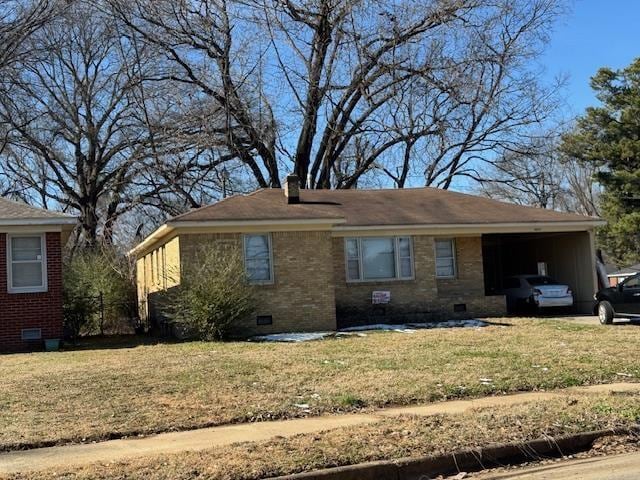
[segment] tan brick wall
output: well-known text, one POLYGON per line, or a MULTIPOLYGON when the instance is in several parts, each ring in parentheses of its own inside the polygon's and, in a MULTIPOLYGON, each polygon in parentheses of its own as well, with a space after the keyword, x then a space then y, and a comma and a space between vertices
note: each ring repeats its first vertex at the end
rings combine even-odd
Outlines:
POLYGON ((377 281, 373 282, 347 282, 345 266, 345 238, 333 238, 333 251, 334 273, 336 284, 336 308, 339 318, 351 320, 355 323, 366 323, 376 317, 381 316, 399 315, 407 313, 415 314, 429 312, 434 301, 437 297, 437 288, 434 274, 435 270, 434 245, 433 237, 425 236, 412 236, 414 260, 414 280, 377 281), (391 303, 386 306, 372 306, 371 297, 374 290, 383 290, 391 292, 391 303))
POLYGON ((435 279, 435 260, 434 237, 422 235, 412 235, 414 258, 414 279, 379 282, 368 282, 346 283, 344 248, 344 238, 333 238, 334 275, 336 280, 336 307, 339 325, 371 323, 373 321, 416 321, 428 319, 465 318, 473 316, 503 315, 505 311, 504 296, 484 297, 484 286, 481 237, 460 237, 455 239, 457 274, 455 279, 435 279), (391 291, 391 303, 386 306, 374 306, 370 303, 373 290, 391 291), (466 312, 454 312, 454 304, 466 304, 466 312))
POLYGON ((484 279, 482 255, 482 246, 481 237, 458 237, 454 239, 456 254, 456 264, 457 270, 455 279, 437 279, 438 297, 457 297, 461 295, 468 296, 484 296, 484 279))
MULTIPOLYGON (((336 330, 335 301, 333 285, 333 266, 331 262, 331 241, 330 232, 310 232, 271 232, 273 260, 274 282, 269 285, 259 285, 255 286, 256 315, 272 315, 274 324, 257 326, 255 316, 249 319, 237 328, 237 335, 249 335, 293 331, 336 330)), ((205 245, 223 242, 242 249, 242 234, 189 234, 180 236, 181 257, 183 265, 194 257, 198 249, 205 245)))
MULTIPOLYGON (((330 232, 272 232, 274 284, 255 286, 256 315, 273 315, 273 325, 258 326, 255 317, 250 318, 235 330, 241 336, 276 332, 332 330, 336 329, 336 311, 343 324, 366 323, 373 321, 413 321, 480 316, 504 315, 505 303, 503 296, 484 297, 481 237, 460 237, 455 239, 457 274, 456 279, 435 279, 434 236, 412 235, 414 262, 414 279, 382 282, 346 283, 344 238, 332 238, 330 232), (370 303, 373 290, 387 290, 391 292, 391 303, 384 307, 375 307, 370 303), (466 312, 454 312, 454 304, 466 304, 466 312)), ((181 268, 196 257, 197 251, 210 245, 226 245, 242 251, 242 234, 236 233, 182 234, 155 251, 164 259, 162 272, 152 271, 153 253, 138 260, 138 286, 140 298, 151 298, 150 304, 162 302, 163 289, 176 285, 175 276, 166 274, 181 268)), ((151 305, 151 316, 158 316, 157 308, 151 305)))
POLYGON ((438 297, 436 309, 440 311, 442 318, 463 318, 471 316, 500 316, 506 314, 506 302, 504 296, 485 296, 483 262, 481 237, 459 237, 455 239, 456 252, 457 274, 455 279, 437 279, 438 297), (454 304, 466 304, 466 312, 454 312, 454 304))
MULTIPOLYGON (((137 259, 136 264, 136 268, 138 303, 139 313, 142 319, 148 319, 152 314, 150 310, 154 308, 150 299, 160 299, 166 290, 179 284, 180 278, 180 244, 179 237, 174 237, 145 255, 137 259)), ((156 315, 155 311, 152 315, 156 315)))

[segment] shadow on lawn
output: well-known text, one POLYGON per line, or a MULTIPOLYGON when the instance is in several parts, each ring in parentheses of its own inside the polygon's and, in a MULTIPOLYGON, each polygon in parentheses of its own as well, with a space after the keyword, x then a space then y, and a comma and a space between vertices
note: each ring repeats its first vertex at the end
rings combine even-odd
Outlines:
POLYGON ((151 345, 185 343, 176 339, 161 337, 145 334, 132 334, 128 335, 100 336, 84 337, 74 341, 65 341, 61 350, 67 351, 98 350, 132 348, 151 345))
POLYGON ((509 323, 494 321, 492 321, 488 319, 483 319, 482 321, 488 325, 486 326, 496 326, 509 327, 513 327, 513 324, 509 323))

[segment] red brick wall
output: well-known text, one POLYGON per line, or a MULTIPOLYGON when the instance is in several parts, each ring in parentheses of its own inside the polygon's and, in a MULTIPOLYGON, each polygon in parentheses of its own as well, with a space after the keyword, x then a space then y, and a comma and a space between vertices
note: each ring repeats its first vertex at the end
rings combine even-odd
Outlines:
POLYGON ((7 293, 6 234, 0 232, 0 352, 32 350, 43 348, 43 341, 25 342, 21 340, 21 330, 25 328, 40 328, 42 332, 42 339, 61 338, 63 331, 62 302, 62 291, 61 234, 57 232, 48 232, 46 236, 46 246, 48 291, 40 293, 27 293, 11 294, 7 293))

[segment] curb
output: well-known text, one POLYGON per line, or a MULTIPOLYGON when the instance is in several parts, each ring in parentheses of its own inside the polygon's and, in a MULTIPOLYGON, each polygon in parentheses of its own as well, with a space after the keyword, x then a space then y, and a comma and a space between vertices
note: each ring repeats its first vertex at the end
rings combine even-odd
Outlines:
POLYGON ((591 446, 595 440, 603 437, 639 433, 636 429, 621 428, 615 429, 594 431, 562 436, 556 438, 548 437, 520 443, 509 443, 475 449, 467 449, 448 454, 393 460, 376 461, 284 476, 272 477, 271 480, 427 480, 438 475, 455 474, 462 471, 470 472, 482 470, 488 467, 520 462, 540 458, 544 456, 561 456, 585 450, 591 446))

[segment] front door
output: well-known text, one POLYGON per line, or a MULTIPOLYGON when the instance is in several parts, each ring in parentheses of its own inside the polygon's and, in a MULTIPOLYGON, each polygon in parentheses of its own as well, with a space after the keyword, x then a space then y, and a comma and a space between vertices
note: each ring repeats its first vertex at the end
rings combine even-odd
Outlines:
POLYGON ((640 315, 640 275, 636 275, 621 283, 622 303, 617 310, 618 313, 640 315))

